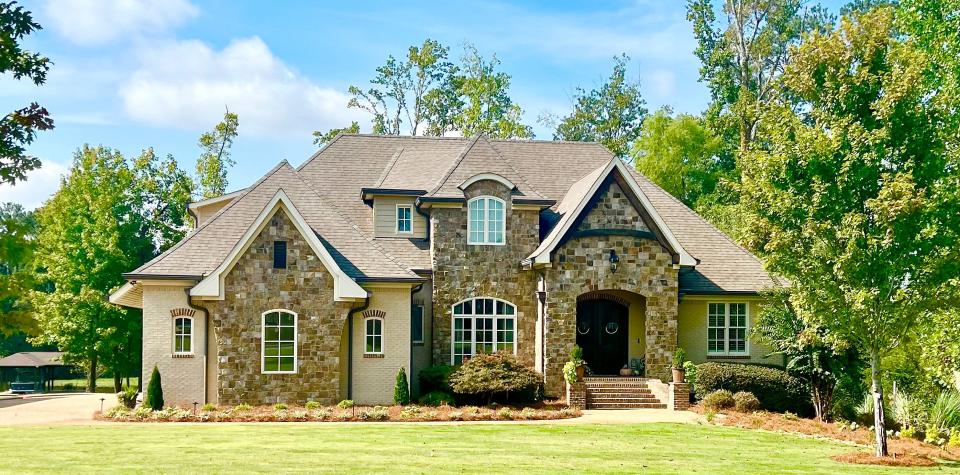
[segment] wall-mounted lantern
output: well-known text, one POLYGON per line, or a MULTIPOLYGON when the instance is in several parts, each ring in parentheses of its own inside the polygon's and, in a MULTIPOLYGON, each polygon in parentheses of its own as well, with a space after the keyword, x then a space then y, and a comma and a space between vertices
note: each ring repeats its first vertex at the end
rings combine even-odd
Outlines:
POLYGON ((611 249, 609 256, 609 260, 612 272, 616 272, 617 270, 620 259, 618 255, 616 254, 615 250, 611 249))

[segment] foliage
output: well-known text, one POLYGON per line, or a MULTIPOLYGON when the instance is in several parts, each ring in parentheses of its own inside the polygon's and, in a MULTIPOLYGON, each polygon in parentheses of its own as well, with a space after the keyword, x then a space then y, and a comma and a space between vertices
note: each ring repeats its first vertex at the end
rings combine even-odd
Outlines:
POLYGON ((570 361, 574 362, 575 364, 579 364, 583 363, 583 350, 580 346, 575 344, 571 350, 570 355, 570 361))
POLYGON ((17 203, 1 203, 0 208, 0 336, 9 335, 22 331, 35 331, 36 325, 26 295, 35 285, 33 262, 37 224, 33 213, 26 211, 17 203))
POLYGON ((709 393, 703 398, 702 403, 705 408, 713 411, 727 409, 734 407, 736 402, 731 391, 723 389, 716 390, 709 393))
POLYGON ((701 197, 713 192, 719 178, 719 170, 716 158, 722 143, 706 126, 703 119, 687 114, 673 116, 669 108, 664 107, 645 119, 637 139, 633 144, 631 153, 637 170, 673 196, 692 208, 701 197))
POLYGON ((181 240, 191 227, 191 219, 186 208, 192 200, 194 189, 194 182, 187 172, 179 168, 177 162, 171 154, 160 160, 152 148, 146 148, 134 159, 131 167, 135 177, 136 191, 139 195, 138 199, 143 203, 142 211, 147 236, 154 243, 156 253, 165 251, 181 240))
POLYGON ((400 367, 396 377, 394 392, 394 404, 403 405, 409 404, 410 400, 410 391, 406 373, 404 368, 400 367))
POLYGON ((154 365, 146 391, 146 396, 143 403, 144 407, 154 410, 161 410, 164 406, 164 400, 160 373, 157 367, 154 365))
POLYGON ((237 114, 226 111, 222 121, 217 124, 214 129, 201 135, 198 142, 201 152, 196 164, 196 180, 198 188, 198 192, 202 198, 211 198, 225 194, 228 185, 227 174, 229 168, 236 163, 230 157, 230 149, 238 133, 239 124, 237 114))
POLYGON ((288 405, 284 403, 277 403, 273 405, 274 410, 279 412, 280 411, 284 411, 288 410, 288 405))
POLYGON ((332 128, 325 133, 318 131, 313 132, 314 139, 313 143, 319 147, 323 147, 330 142, 337 136, 341 134, 356 134, 360 133, 359 122, 353 121, 350 126, 339 128, 332 128))
POLYGON ((202 413, 203 412, 213 412, 217 410, 217 406, 215 404, 211 403, 205 403, 201 408, 202 413))
MULTIPOLYGON (((782 274, 795 285, 791 301, 803 319, 816 322, 870 359, 874 398, 883 399, 880 371, 881 357, 902 343, 910 332, 955 292, 960 263, 960 157, 956 152, 956 137, 943 132, 954 124, 940 101, 929 100, 933 92, 927 77, 937 72, 926 53, 896 34, 892 9, 881 8, 843 19, 841 27, 831 34, 813 35, 796 50, 783 75, 784 95, 766 113, 761 132, 770 149, 749 154, 743 162, 743 199, 751 213, 750 247, 761 249, 770 270, 782 274)), ((876 404, 877 455, 887 454, 882 404, 876 404)))
POLYGON ((474 46, 466 43, 461 61, 460 72, 453 80, 462 101, 463 105, 452 118, 453 129, 461 132, 464 136, 485 135, 495 138, 532 138, 534 134, 531 127, 521 123, 522 110, 520 106, 513 102, 508 93, 511 81, 511 75, 496 70, 501 61, 494 54, 488 59, 483 57, 474 46))
POLYGON ((573 110, 557 124, 553 136, 555 140, 582 141, 600 142, 615 155, 622 158, 626 158, 633 142, 639 135, 647 110, 641 94, 639 81, 631 81, 627 79, 627 65, 630 58, 624 54, 614 58, 614 66, 610 77, 598 88, 587 91, 581 87, 577 88, 573 96, 573 110))
POLYGON ((697 365, 691 361, 687 361, 683 363, 683 367, 685 374, 684 380, 688 384, 690 393, 692 397, 696 397, 698 395, 697 390, 697 365))
POLYGON ((423 395, 418 399, 418 403, 423 405, 434 406, 448 405, 452 406, 456 404, 454 397, 449 393, 441 391, 432 391, 423 395))
POLYGON ((956 373, 960 371, 960 310, 953 308, 933 312, 930 316, 919 323, 917 330, 918 352, 913 355, 919 354, 919 365, 925 374, 942 386, 954 385, 956 373))
POLYGON ((954 390, 948 390, 940 393, 931 407, 928 414, 928 424, 943 430, 952 430, 956 429, 960 430, 960 393, 954 390))
POLYGON ((759 410, 761 406, 759 399, 756 396, 749 392, 744 391, 740 391, 733 394, 734 408, 739 412, 753 412, 759 410))
POLYGON ((685 362, 688 362, 685 350, 681 347, 678 347, 675 352, 673 357, 672 364, 672 368, 678 370, 683 370, 685 362))
POLYGON ((250 404, 242 403, 237 405, 233 408, 233 412, 244 412, 249 411, 253 408, 250 404))
MULTIPOLYGON (((34 102, 29 105, 9 113, 0 118, 0 184, 7 183, 12 184, 25 179, 27 172, 40 167, 40 161, 37 157, 26 155, 26 147, 33 142, 38 131, 50 130, 55 126, 46 109, 34 102)), ((38 86, 44 83, 51 63, 49 59, 37 53, 24 49, 21 44, 27 36, 40 30, 41 26, 33 20, 32 14, 14 1, 9 2, 0 2, 0 75, 8 73, 16 80, 28 79, 38 86)))
POLYGON ((573 361, 567 361, 564 365, 562 369, 563 375, 566 382, 571 384, 577 382, 578 378, 577 377, 576 369, 578 365, 573 361))
POLYGON ((316 401, 311 400, 307 401, 304 407, 308 410, 314 410, 319 408, 322 406, 316 401))
POLYGON ((809 414, 812 409, 810 405, 808 388, 801 380, 779 369, 755 365, 724 363, 704 363, 697 366, 697 380, 698 394, 707 394, 720 389, 725 389, 733 392, 746 391, 753 393, 760 401, 763 408, 771 411, 780 412, 790 411, 801 414, 809 414))
POLYGON ((123 390, 117 393, 117 398, 119 403, 123 406, 131 409, 135 407, 138 394, 137 388, 132 386, 124 387, 123 390))
POLYGON ((483 397, 489 404, 495 395, 502 394, 508 397, 512 393, 521 393, 535 388, 543 381, 539 373, 525 366, 514 356, 510 354, 500 352, 491 355, 482 354, 474 356, 458 368, 449 378, 451 387, 455 393, 483 397))
POLYGON ((440 391, 449 393, 452 392, 449 382, 450 375, 456 370, 456 367, 451 365, 435 365, 422 369, 419 374, 421 392, 425 392, 440 391))
POLYGON ((382 421, 389 419, 390 416, 387 408, 380 406, 375 406, 368 410, 361 411, 358 416, 360 420, 382 421))
POLYGON ((355 405, 353 400, 345 399, 347 400, 341 400, 337 405, 338 408, 342 409, 346 409, 353 408, 355 405))

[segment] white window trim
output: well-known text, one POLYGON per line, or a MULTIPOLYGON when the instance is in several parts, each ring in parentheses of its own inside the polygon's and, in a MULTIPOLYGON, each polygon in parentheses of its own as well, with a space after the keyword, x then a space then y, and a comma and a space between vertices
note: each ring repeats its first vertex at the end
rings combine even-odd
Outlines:
POLYGON ((473 197, 467 203, 467 239, 468 245, 502 246, 506 244, 507 237, 506 233, 507 209, 506 202, 499 198, 488 195, 473 197), (470 207, 472 203, 479 200, 493 200, 498 202, 502 205, 503 217, 499 231, 503 237, 502 242, 491 242, 489 237, 490 233, 489 218, 489 208, 484 206, 484 225, 483 241, 474 241, 472 238, 472 221, 470 213, 470 207))
POLYGON ((194 355, 195 325, 195 321, 193 317, 189 316, 184 316, 179 316, 173 318, 173 355, 194 355), (178 337, 177 333, 177 321, 181 319, 188 320, 190 321, 190 351, 177 351, 176 349, 178 337))
POLYGON ((413 222, 413 206, 410 204, 397 204, 394 218, 395 224, 395 232, 398 234, 413 234, 414 223, 413 222), (402 231, 399 229, 400 219, 400 208, 410 209, 410 231, 402 231))
POLYGON ((280 308, 265 311, 261 315, 261 326, 260 330, 261 348, 261 374, 297 374, 299 360, 298 353, 298 314, 291 310, 280 308), (265 335, 265 318, 267 314, 276 312, 292 314, 294 318, 294 337, 293 341, 294 345, 294 362, 292 371, 267 371, 265 368, 265 346, 266 342, 265 335))
POLYGON ((472 297, 456 302, 450 306, 451 323, 450 364, 455 365, 455 322, 456 318, 469 318, 472 320, 470 332, 470 343, 471 357, 476 355, 476 320, 478 317, 483 318, 494 318, 493 339, 493 345, 495 349, 498 341, 497 338, 496 320, 499 318, 510 319, 514 320, 513 330, 514 334, 513 343, 513 355, 517 355, 518 343, 518 314, 517 306, 506 300, 493 297, 472 297), (474 305, 473 312, 469 315, 455 315, 454 309, 457 305, 469 301, 488 299, 501 302, 514 307, 514 315, 476 315, 474 305))
MULTIPOLYGON (((412 335, 412 330, 411 333, 411 342, 416 344, 420 344, 424 343, 423 337, 425 328, 424 327, 424 318, 425 306, 417 304, 412 306, 421 308, 420 314, 420 318, 421 338, 419 339, 414 339, 412 335)), ((411 331, 413 326, 411 321, 411 331)))
POLYGON ((385 323, 383 318, 379 317, 366 317, 363 321, 364 329, 364 333, 363 346, 365 355, 380 355, 384 354, 383 350, 384 348, 384 333, 385 323), (366 344, 367 338, 372 335, 368 335, 368 327, 367 322, 371 320, 375 320, 380 321, 380 351, 375 351, 373 352, 367 351, 366 344))
POLYGON ((715 301, 708 301, 706 306, 707 350, 707 356, 746 356, 750 355, 750 340, 749 333, 751 325, 751 313, 750 302, 742 301, 719 302, 715 301), (733 304, 744 304, 746 309, 745 320, 745 325, 744 351, 730 351, 730 340, 729 336, 730 324, 730 306, 733 304), (711 328, 709 324, 710 304, 720 304, 724 305, 724 340, 724 351, 709 350, 709 329, 711 328))

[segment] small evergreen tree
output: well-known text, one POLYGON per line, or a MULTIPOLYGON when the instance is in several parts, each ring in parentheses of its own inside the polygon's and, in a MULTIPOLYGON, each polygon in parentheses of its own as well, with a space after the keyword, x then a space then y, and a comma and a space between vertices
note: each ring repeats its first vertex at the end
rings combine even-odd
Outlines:
POLYGON ((394 402, 399 405, 407 405, 410 401, 410 393, 405 369, 402 366, 397 373, 394 395, 394 402))
POLYGON ((164 406, 163 394, 161 384, 161 377, 158 368, 154 366, 149 383, 148 384, 146 398, 144 402, 145 406, 154 410, 162 410, 164 406))

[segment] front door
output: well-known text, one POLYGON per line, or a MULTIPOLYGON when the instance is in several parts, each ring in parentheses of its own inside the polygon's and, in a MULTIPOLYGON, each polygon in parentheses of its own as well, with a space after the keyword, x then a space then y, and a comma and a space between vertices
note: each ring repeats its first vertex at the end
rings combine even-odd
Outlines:
POLYGON ((616 375, 628 362, 628 308, 616 302, 609 300, 598 299, 578 302, 577 309, 577 331, 576 342, 583 350, 584 360, 595 375, 616 375))

